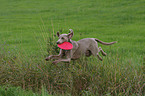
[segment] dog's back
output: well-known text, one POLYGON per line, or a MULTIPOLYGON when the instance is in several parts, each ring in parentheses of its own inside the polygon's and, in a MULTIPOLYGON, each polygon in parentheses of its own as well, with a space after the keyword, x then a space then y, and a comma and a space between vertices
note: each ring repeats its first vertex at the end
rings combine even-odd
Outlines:
MULTIPOLYGON (((76 49, 74 53, 73 51, 73 55, 72 58, 80 58, 81 55, 86 55, 86 51, 87 53, 88 51, 92 53, 94 51, 92 50, 96 50, 95 49, 98 45, 96 41, 95 42, 95 38, 86 38, 82 39, 78 41, 77 42, 78 46, 77 51, 76 49)), ((98 51, 97 48, 96 51, 98 51)), ((74 46, 74 45, 73 44, 73 46, 74 46)))

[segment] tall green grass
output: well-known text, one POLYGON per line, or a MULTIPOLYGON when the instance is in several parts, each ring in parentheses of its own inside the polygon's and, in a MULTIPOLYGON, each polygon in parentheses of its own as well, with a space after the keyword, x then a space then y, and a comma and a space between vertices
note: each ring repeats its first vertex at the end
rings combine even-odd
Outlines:
POLYGON ((29 91, 27 90, 28 91, 21 89, 23 88, 17 87, 13 87, 9 85, 1 87, 0 88, 0 96, 51 96, 53 95, 49 95, 44 87, 42 85, 42 89, 41 94, 35 93, 33 93, 30 89, 29 91))
MULTIPOLYGON (((3 54, 0 55, 0 62, 1 66, 0 77, 1 78, 0 83, 1 85, 5 85, 10 84, 14 86, 21 86, 23 89, 28 90, 32 90, 35 92, 41 93, 42 87, 43 86, 45 86, 48 93, 48 94, 57 95, 92 95, 143 95, 144 93, 144 75, 143 71, 144 69, 143 60, 140 59, 143 57, 136 57, 136 60, 132 59, 133 58, 128 58, 128 56, 123 56, 117 49, 113 51, 111 50, 101 63, 96 57, 88 57, 90 58, 83 57, 78 60, 74 61, 70 63, 65 63, 61 62, 61 63, 54 65, 51 60, 47 62, 43 59, 45 58, 45 53, 46 53, 42 47, 41 42, 39 42, 39 40, 35 42, 37 42, 40 48, 39 49, 40 54, 38 56, 32 55, 33 56, 24 55, 25 51, 20 50, 16 49, 18 53, 11 53, 11 52, 3 54)), ((58 49, 56 46, 55 42, 54 42, 57 38, 52 35, 51 37, 43 39, 48 42, 47 51, 48 51, 48 55, 53 54, 57 54, 58 49)), ((7 44, 3 45, 7 47, 7 44)), ((3 52, 5 52, 3 48, 3 52)))

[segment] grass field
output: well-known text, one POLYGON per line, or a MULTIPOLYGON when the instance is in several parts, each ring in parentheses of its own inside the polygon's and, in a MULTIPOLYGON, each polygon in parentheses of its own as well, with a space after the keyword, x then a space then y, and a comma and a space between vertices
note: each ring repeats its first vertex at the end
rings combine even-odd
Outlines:
POLYGON ((138 0, 134 1, 130 0, 108 0, 104 1, 100 0, 45 0, 38 1, 34 0, 1 0, 0 3, 0 71, 0 84, 1 86, 9 84, 15 86, 20 86, 24 89, 32 90, 35 92, 41 93, 41 86, 45 86, 49 94, 56 95, 60 94, 68 96, 69 95, 129 95, 143 95, 145 88, 144 80, 145 60, 145 5, 145 0, 138 0), (82 58, 79 60, 71 62, 69 66, 65 63, 61 63, 54 65, 50 62, 43 61, 45 57, 51 54, 57 54, 56 50, 58 50, 56 43, 57 37, 55 37, 56 32, 59 31, 62 33, 68 33, 70 28, 74 30, 74 36, 71 40, 78 40, 84 38, 97 38, 103 41, 107 42, 118 41, 118 43, 110 46, 106 46, 99 44, 102 48, 108 55, 105 57, 103 57, 103 62, 99 61, 94 57, 86 58, 82 58))
POLYGON ((51 96, 53 95, 49 95, 45 89, 46 88, 42 87, 42 91, 41 94, 31 92, 33 91, 31 90, 28 91, 27 89, 27 91, 22 89, 23 88, 17 87, 13 87, 9 85, 10 86, 6 86, 0 87, 0 96, 51 96))

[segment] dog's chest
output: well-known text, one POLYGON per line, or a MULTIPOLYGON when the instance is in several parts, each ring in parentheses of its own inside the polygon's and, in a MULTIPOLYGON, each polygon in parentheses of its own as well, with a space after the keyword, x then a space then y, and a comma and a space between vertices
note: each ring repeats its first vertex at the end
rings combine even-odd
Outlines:
POLYGON ((70 54, 70 50, 63 50, 62 55, 63 56, 68 56, 70 54))

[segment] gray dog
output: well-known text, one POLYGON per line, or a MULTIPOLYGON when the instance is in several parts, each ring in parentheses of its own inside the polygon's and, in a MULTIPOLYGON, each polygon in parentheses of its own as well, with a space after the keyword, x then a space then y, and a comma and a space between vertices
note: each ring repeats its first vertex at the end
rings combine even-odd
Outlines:
POLYGON ((52 55, 46 58, 45 60, 49 61, 47 60, 52 59, 58 59, 53 62, 54 64, 58 63, 62 61, 66 62, 70 62, 72 60, 80 58, 80 56, 84 55, 88 57, 92 55, 95 56, 97 56, 99 59, 100 60, 102 61, 102 57, 99 54, 100 51, 104 57, 105 56, 108 55, 103 51, 101 47, 98 47, 98 43, 96 42, 98 42, 104 45, 111 45, 115 43, 116 43, 116 41, 108 43, 98 40, 100 39, 92 38, 88 38, 82 39, 78 41, 72 41, 71 39, 73 36, 73 31, 74 30, 70 29, 69 28, 70 32, 69 34, 62 34, 60 35, 58 31, 57 34, 58 38, 59 36, 59 41, 58 39, 57 44, 61 44, 61 43, 70 41, 72 43, 73 47, 71 50, 66 50, 60 49, 60 51, 59 55, 52 55), (66 59, 62 58, 65 56, 66 56, 66 59))

